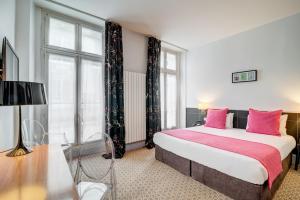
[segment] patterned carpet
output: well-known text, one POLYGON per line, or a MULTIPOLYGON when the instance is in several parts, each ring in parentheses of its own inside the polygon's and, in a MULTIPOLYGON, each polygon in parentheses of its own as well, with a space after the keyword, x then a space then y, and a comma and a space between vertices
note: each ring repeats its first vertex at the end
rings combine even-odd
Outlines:
MULTIPOLYGON (((116 173, 118 185, 117 188, 117 195, 119 200, 197 200, 216 200, 231 199, 224 195, 194 180, 190 177, 183 175, 172 168, 154 159, 154 150, 149 150, 144 148, 126 153, 124 158, 116 161, 116 173)), ((300 171, 296 171, 291 169, 284 180, 284 181, 274 198, 276 200, 281 199, 285 200, 292 199, 300 199, 300 171)), ((91 159, 91 163, 95 164, 95 160, 91 159)))

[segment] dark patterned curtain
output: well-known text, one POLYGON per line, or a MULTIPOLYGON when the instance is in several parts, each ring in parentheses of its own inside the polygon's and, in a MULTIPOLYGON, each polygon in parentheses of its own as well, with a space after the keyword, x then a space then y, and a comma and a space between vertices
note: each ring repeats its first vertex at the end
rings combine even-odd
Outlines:
POLYGON ((112 22, 106 22, 105 27, 105 115, 106 131, 110 136, 114 142, 115 150, 115 154, 116 158, 122 158, 125 152, 125 133, 124 118, 123 79, 123 58, 122 35, 122 27, 119 25, 112 22))
POLYGON ((161 131, 161 120, 160 97, 160 61, 161 45, 161 41, 155 38, 151 37, 148 40, 148 59, 147 63, 146 86, 146 141, 145 143, 147 148, 154 148, 153 137, 155 133, 161 131))

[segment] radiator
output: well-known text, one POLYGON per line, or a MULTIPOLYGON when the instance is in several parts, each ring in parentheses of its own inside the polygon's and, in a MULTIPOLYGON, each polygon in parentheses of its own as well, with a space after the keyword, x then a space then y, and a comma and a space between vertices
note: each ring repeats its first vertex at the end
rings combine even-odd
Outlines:
POLYGON ((146 74, 132 72, 124 71, 124 103, 125 125, 126 136, 125 138, 126 144, 132 143, 140 141, 145 140, 146 136, 146 85, 145 87, 146 81, 146 74))

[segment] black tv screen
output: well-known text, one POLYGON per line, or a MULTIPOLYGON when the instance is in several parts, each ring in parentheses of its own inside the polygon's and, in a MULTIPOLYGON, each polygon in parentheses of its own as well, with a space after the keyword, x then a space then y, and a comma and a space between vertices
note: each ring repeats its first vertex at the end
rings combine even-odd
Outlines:
POLYGON ((1 77, 1 80, 16 81, 20 80, 19 79, 19 59, 16 53, 6 37, 4 37, 2 47, 2 64, 0 72, 1 77))

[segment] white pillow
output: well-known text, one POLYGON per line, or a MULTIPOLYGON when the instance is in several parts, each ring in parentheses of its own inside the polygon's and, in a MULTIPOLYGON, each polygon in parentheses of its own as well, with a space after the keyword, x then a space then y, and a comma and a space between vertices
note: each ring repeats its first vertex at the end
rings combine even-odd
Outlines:
POLYGON ((226 116, 226 128, 233 128, 233 121, 234 113, 228 113, 226 116))
POLYGON ((286 130, 287 132, 286 126, 288 115, 286 114, 282 115, 281 114, 280 121, 280 126, 279 131, 281 135, 287 135, 287 134, 286 130))

